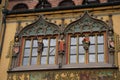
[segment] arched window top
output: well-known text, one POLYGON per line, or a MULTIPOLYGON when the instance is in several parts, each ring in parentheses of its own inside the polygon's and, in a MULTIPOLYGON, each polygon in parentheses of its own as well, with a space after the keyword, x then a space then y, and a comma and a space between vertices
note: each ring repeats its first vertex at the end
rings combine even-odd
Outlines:
POLYGON ((107 27, 108 25, 104 22, 100 20, 92 18, 87 12, 81 17, 81 18, 69 24, 66 28, 64 32, 66 33, 70 33, 81 32, 79 33, 88 32, 94 32, 99 31, 97 32, 105 31, 109 28, 107 27))
POLYGON ((58 4, 60 5, 58 6, 74 6, 76 4, 71 0, 64 0, 58 4))
POLYGON ((15 5, 12 10, 18 10, 16 11, 27 10, 28 8, 28 6, 27 5, 23 3, 18 3, 20 4, 15 5))
POLYGON ((40 16, 40 18, 35 22, 27 26, 21 30, 21 32, 17 35, 20 36, 31 36, 44 35, 50 35, 59 34, 60 33, 59 29, 60 30, 57 25, 54 24, 46 21, 42 18, 42 16, 40 16))
POLYGON ((37 8, 50 8, 51 6, 51 4, 47 1, 46 0, 43 2, 39 1, 39 3, 34 7, 37 8))

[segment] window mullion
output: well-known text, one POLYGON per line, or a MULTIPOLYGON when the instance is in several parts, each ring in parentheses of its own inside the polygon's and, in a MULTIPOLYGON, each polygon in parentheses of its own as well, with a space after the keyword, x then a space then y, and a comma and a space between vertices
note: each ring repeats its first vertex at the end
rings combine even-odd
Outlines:
MULTIPOLYGON (((42 53, 38 53, 37 58, 37 65, 40 65, 41 63, 41 59, 42 53)), ((39 45, 37 48, 38 50, 39 45)), ((39 41, 39 38, 38 39, 39 41)), ((42 39, 42 41, 43 41, 43 40, 42 39)))
MULTIPOLYGON (((107 44, 106 40, 107 42, 106 38, 104 38, 104 42, 103 40, 104 44, 103 42, 104 47, 103 45, 104 49, 104 53, 103 51, 104 57, 104 63, 107 63, 108 61, 107 49, 106 44, 107 46, 106 42, 107 44)), ((106 37, 106 35, 104 33, 103 36, 104 37, 106 37)))
POLYGON ((48 47, 47 58, 47 64, 49 64, 49 60, 50 50, 50 36, 48 39, 48 47))
POLYGON ((68 64, 70 64, 70 50, 71 44, 70 46, 71 42, 71 36, 67 37, 70 39, 68 39, 69 41, 67 45, 68 45, 68 64))
MULTIPOLYGON (((89 60, 89 50, 85 50, 85 63, 88 64, 89 60)), ((88 36, 88 34, 84 35, 87 36, 88 36)))
POLYGON ((58 58, 58 55, 57 55, 58 54, 58 38, 56 37, 56 46, 55 47, 56 49, 55 49, 55 55, 54 56, 55 56, 55 61, 54 61, 56 65, 58 61, 57 59, 58 58), (56 54, 57 53, 57 54, 56 54))
POLYGON ((95 62, 98 63, 98 38, 96 33, 95 35, 95 54, 96 58, 95 56, 95 62))
POLYGON ((41 55, 43 54, 39 53, 41 54, 38 53, 37 58, 37 65, 40 65, 41 55))
POLYGON ((78 65, 79 61, 79 35, 77 35, 77 39, 76 46, 77 44, 76 49, 77 47, 76 51, 77 49, 76 54, 76 58, 77 56, 76 61, 78 65))
POLYGON ((28 65, 31 65, 31 61, 32 55, 32 49, 33 41, 33 37, 31 40, 30 52, 29 61, 28 65))

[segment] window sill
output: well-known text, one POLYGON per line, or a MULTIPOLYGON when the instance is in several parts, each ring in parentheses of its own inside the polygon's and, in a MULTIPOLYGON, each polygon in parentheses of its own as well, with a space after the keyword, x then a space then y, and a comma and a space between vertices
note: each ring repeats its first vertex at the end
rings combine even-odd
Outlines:
POLYGON ((81 63, 79 64, 72 64, 64 65, 63 68, 82 68, 80 69, 86 68, 84 69, 91 68, 111 68, 116 67, 114 65, 106 63, 89 63, 87 64, 81 63))
POLYGON ((41 70, 49 70, 58 69, 58 65, 33 65, 29 66, 22 66, 14 68, 8 71, 31 71, 34 70, 32 71, 41 70))
POLYGON ((86 64, 80 63, 82 64, 71 64, 63 65, 62 68, 59 68, 59 65, 38 65, 26 66, 22 66, 14 68, 8 71, 8 72, 12 72, 10 71, 15 72, 22 72, 25 71, 23 72, 28 71, 42 71, 55 70, 65 70, 69 69, 67 70, 72 69, 107 69, 116 68, 118 67, 111 65, 113 64, 101 63, 97 64, 99 63, 90 63, 86 64))

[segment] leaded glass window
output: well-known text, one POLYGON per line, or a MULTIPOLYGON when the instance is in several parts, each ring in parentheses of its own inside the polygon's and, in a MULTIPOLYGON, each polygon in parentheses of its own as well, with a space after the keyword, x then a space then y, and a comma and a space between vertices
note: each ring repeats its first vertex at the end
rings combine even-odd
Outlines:
POLYGON ((33 65, 37 64, 37 54, 38 56, 37 49, 38 45, 37 44, 37 40, 35 39, 26 39, 25 41, 24 52, 23 59, 23 63, 24 67, 26 65, 33 65))
POLYGON ((37 65, 35 64, 40 63, 40 65, 47 64, 55 64, 55 60, 56 48, 57 48, 56 45, 57 44, 56 39, 57 41, 56 37, 52 38, 50 37, 48 38, 42 38, 43 44, 44 44, 43 48, 43 52, 42 52, 41 56, 38 56, 38 40, 33 38, 29 39, 25 39, 24 48, 23 55, 22 64, 23 66, 30 65, 37 65), (38 61, 38 57, 40 57, 40 61, 38 61))
POLYGON ((70 63, 84 63, 85 61, 85 57, 84 59, 85 53, 85 52, 82 45, 82 41, 83 37, 76 36, 72 37, 71 35, 71 39, 70 52, 70 63))
POLYGON ((42 53, 41 60, 41 64, 55 64, 55 60, 56 46, 56 39, 54 38, 50 39, 52 38, 45 38, 47 39, 43 39, 44 48, 42 53))
POLYGON ((107 44, 105 40, 106 36, 105 38, 105 33, 101 34, 95 33, 92 35, 86 34, 89 35, 90 44, 89 48, 87 52, 86 51, 83 46, 83 43, 82 42, 85 37, 86 36, 81 36, 78 34, 74 35, 76 36, 71 36, 70 34, 70 41, 69 56, 69 60, 70 64, 73 63, 95 63, 104 62, 106 61, 105 58, 104 58, 107 53, 106 52, 106 45, 107 47, 106 43, 107 44))

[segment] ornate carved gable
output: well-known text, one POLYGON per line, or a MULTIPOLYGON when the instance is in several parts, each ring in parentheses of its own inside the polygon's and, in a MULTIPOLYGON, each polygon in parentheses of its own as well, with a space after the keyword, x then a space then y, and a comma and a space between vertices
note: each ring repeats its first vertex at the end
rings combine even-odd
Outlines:
POLYGON ((51 33, 51 35, 60 33, 60 31, 58 30, 60 30, 57 25, 54 24, 46 21, 40 16, 40 17, 36 22, 29 25, 22 29, 22 30, 19 34, 19 36, 27 36, 40 35, 50 35, 51 33))
POLYGON ((101 31, 99 32, 103 31, 106 31, 108 28, 106 23, 100 20, 92 18, 86 11, 83 16, 79 19, 71 23, 66 27, 65 32, 66 33, 71 33, 80 32, 81 33, 86 32, 90 32, 101 31))

